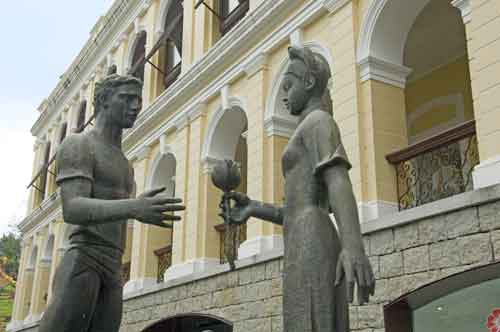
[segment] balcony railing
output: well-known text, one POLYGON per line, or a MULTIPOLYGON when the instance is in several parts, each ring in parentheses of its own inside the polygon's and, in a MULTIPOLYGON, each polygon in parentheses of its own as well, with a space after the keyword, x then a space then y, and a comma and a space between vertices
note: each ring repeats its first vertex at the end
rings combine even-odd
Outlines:
POLYGON ((475 125, 475 121, 473 120, 412 145, 400 151, 389 154, 386 158, 395 167, 397 180, 398 203, 400 211, 408 209, 441 199, 471 190, 473 186, 472 179, 472 171, 479 162, 479 158, 475 125))
POLYGON ((171 266, 172 260, 172 246, 171 245, 155 250, 154 253, 158 259, 157 274, 157 282, 159 283, 164 281, 164 275, 167 269, 171 266))
POLYGON ((121 273, 122 277, 122 284, 125 285, 130 279, 131 266, 131 262, 127 262, 122 264, 122 269, 121 273))
MULTIPOLYGON (((220 263, 224 265, 227 261, 225 254, 225 224, 220 224, 215 226, 216 231, 219 233, 219 240, 220 246, 219 244, 220 252, 219 250, 220 263)), ((238 226, 238 232, 237 236, 236 247, 238 247, 246 240, 247 234, 246 229, 246 225, 242 225, 238 226)))

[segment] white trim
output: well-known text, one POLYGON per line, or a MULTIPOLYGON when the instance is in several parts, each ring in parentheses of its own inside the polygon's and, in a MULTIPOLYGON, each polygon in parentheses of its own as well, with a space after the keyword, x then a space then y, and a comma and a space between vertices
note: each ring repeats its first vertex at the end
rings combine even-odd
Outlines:
POLYGON ((283 235, 272 235, 270 236, 260 236, 247 240, 242 243, 238 249, 238 260, 247 258, 263 254, 265 252, 275 250, 281 251, 284 247, 283 235))
POLYGON ((123 289, 123 293, 124 295, 132 293, 141 291, 145 289, 147 289, 157 284, 157 279, 155 278, 148 278, 144 277, 146 278, 134 279, 136 280, 130 280, 124 285, 123 289))
POLYGON ((290 34, 290 42, 291 46, 298 47, 300 47, 303 43, 303 33, 302 29, 299 28, 295 30, 290 34))
POLYGON ((160 137, 160 153, 163 155, 172 154, 175 156, 172 146, 167 143, 167 135, 165 134, 160 137))
POLYGON ((413 24, 418 15, 429 2, 430 0, 395 1, 391 0, 373 0, 364 17, 361 26, 357 49, 357 63, 360 64, 370 58, 374 58, 399 66, 403 66, 403 61, 404 45, 413 24))
MULTIPOLYGON (((149 169, 146 187, 147 190, 152 189, 153 189, 153 185, 155 181, 155 177, 157 169, 164 158, 170 155, 173 159, 175 163, 176 164, 177 163, 177 159, 172 149, 170 148, 164 148, 164 150, 159 149, 161 150, 160 151, 154 158, 149 169), (168 151, 167 153, 162 153, 165 152, 168 151)), ((176 172, 176 165, 175 166, 173 170, 174 176, 176 172)))
MULTIPOLYGON (((296 128, 298 121, 297 117, 290 115, 285 109, 278 106, 283 101, 279 100, 282 89, 282 84, 284 76, 284 73, 289 63, 288 54, 281 61, 278 71, 270 85, 271 89, 266 102, 266 108, 264 116, 264 126, 268 137, 275 135, 283 137, 290 138, 296 128)), ((332 54, 328 48, 321 45, 321 43, 316 41, 308 41, 298 46, 309 47, 312 51, 321 55, 326 59, 330 67, 333 68, 333 58, 332 54)))
POLYGON ((182 263, 173 265, 167 269, 164 275, 164 280, 169 281, 185 277, 190 276, 212 270, 220 265, 220 259, 214 258, 199 258, 182 263))
POLYGON ((267 54, 263 53, 260 53, 253 57, 251 62, 247 64, 244 70, 246 74, 249 78, 252 77, 260 71, 268 69, 268 62, 269 58, 267 54))
POLYGON ((381 218, 381 217, 393 214, 399 211, 397 203, 390 202, 384 201, 371 201, 369 202, 360 202, 358 205, 359 214, 361 223, 364 223, 381 218))
POLYGON ((130 160, 134 160, 135 162, 139 162, 149 157, 152 149, 148 146, 143 146, 135 155, 130 158, 130 160))
POLYGON ((239 98, 232 97, 228 99, 226 108, 223 106, 219 107, 211 117, 208 124, 201 152, 201 161, 204 162, 212 160, 223 159, 231 157, 227 155, 215 155, 212 148, 213 141, 218 129, 225 129, 230 130, 234 129, 234 126, 222 128, 218 128, 219 123, 227 112, 236 112, 234 111, 242 112, 246 122, 247 118, 245 103, 239 98))
POLYGON ((361 223, 361 230, 364 235, 380 231, 385 229, 396 228, 424 219, 428 219, 438 215, 442 215, 456 211, 463 210, 468 208, 482 205, 500 200, 500 185, 496 185, 485 188, 477 189, 443 199, 439 200, 383 217, 366 223, 361 223))
POLYGON ((23 320, 24 328, 32 327, 35 325, 39 324, 40 321, 43 315, 43 313, 39 314, 30 314, 23 320))
POLYGON ((201 162, 202 162, 202 170, 203 174, 209 174, 212 172, 213 168, 218 161, 220 160, 215 158, 214 158, 207 156, 203 158, 201 162))
POLYGON ((360 81, 364 82, 368 80, 375 80, 400 88, 404 89, 406 85, 406 80, 412 71, 412 69, 401 65, 392 63, 378 59, 372 56, 369 56, 359 61, 360 81))
POLYGON ((353 0, 323 0, 323 6, 331 13, 329 14, 333 14, 336 12, 344 6, 352 1, 353 0))
POLYGON ((175 120, 184 116, 190 106, 204 101, 219 94, 221 88, 244 74, 245 65, 251 60, 241 55, 245 55, 249 48, 253 48, 255 53, 267 53, 284 43, 288 42, 289 34, 298 27, 303 26, 315 18, 324 13, 325 9, 319 1, 307 2, 292 18, 287 20, 284 25, 262 39, 260 34, 269 31, 278 18, 291 14, 302 2, 298 0, 266 0, 253 11, 248 13, 241 22, 211 48, 203 58, 193 64, 186 73, 179 78, 170 89, 168 89, 151 103, 148 108, 142 111, 134 127, 124 137, 125 152, 130 153, 139 146, 155 140, 160 131, 170 127, 175 120), (228 61, 236 61, 223 73, 213 70, 228 61), (162 119, 169 113, 165 110, 180 110, 166 122, 162 119), (158 130, 146 130, 152 123, 164 122, 158 130), (206 87, 200 90, 199 86, 206 87), (182 106, 187 103, 186 107, 182 106))
POLYGON ((452 2, 451 0, 451 5, 459 9, 461 12, 464 24, 470 23, 472 19, 472 5, 470 0, 453 0, 452 2))
POLYGON ((206 116, 207 112, 207 106, 205 103, 201 103, 193 106, 191 110, 188 113, 188 117, 190 121, 193 121, 197 119, 198 117, 202 117, 206 116))
POLYGON ((22 320, 19 320, 15 321, 11 321, 7 324, 6 329, 7 332, 16 332, 21 330, 24 329, 24 324, 22 320))
POLYGON ((157 25, 155 29, 155 34, 157 40, 162 34, 163 34, 167 16, 168 15, 168 11, 173 3, 175 1, 173 0, 163 0, 165 1, 161 1, 160 10, 159 9, 157 20, 156 18, 157 25))
POLYGON ((147 33, 148 35, 147 27, 141 24, 138 24, 136 20, 134 23, 134 33, 130 36, 129 37, 129 42, 130 40, 127 50, 125 54, 126 59, 125 66, 125 71, 127 72, 132 68, 133 64, 133 59, 135 48, 136 48, 138 44, 139 38, 142 32, 146 33, 146 41, 145 45, 146 51, 147 53, 147 33))
POLYGON ((474 189, 479 189, 488 187, 494 185, 500 184, 500 155, 482 162, 474 168, 473 174, 473 179, 474 189))
POLYGON ((272 115, 271 117, 265 120, 264 125, 265 130, 268 137, 273 136, 278 136, 282 137, 289 138, 293 135, 297 126, 297 121, 293 119, 290 119, 275 115, 272 115))
POLYGON ((229 104, 230 94, 230 86, 227 84, 222 87, 220 92, 222 108, 224 110, 226 110, 230 108, 230 102, 229 104))

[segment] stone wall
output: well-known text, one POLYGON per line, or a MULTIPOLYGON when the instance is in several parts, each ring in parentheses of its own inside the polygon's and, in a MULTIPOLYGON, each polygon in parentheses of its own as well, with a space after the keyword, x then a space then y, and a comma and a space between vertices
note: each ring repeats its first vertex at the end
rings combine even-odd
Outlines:
MULTIPOLYGON (((456 211, 412 221, 400 226, 391 227, 365 234, 364 239, 366 249, 374 268, 377 280, 376 294, 368 305, 361 306, 353 305, 350 310, 352 330, 362 332, 383 332, 383 305, 421 286, 473 267, 489 263, 500 257, 500 201, 477 206, 465 207, 456 211)), ((145 295, 133 297, 124 302, 124 315, 121 332, 137 332, 157 321, 180 313, 198 313, 215 315, 234 323, 234 332, 250 331, 267 332, 282 332, 282 261, 279 257, 258 263, 251 264, 234 272, 221 273, 201 279, 160 289, 145 295)))
POLYGON ((416 221, 397 228, 391 228, 365 235, 365 245, 376 274, 377 282, 376 292, 369 305, 351 307, 351 325, 353 330, 361 332, 376 332, 383 331, 383 305, 407 293, 427 284, 465 270, 492 262, 500 258, 500 229, 500 205, 500 201, 479 206, 466 208, 461 210, 416 221))
POLYGON ((167 317, 183 313, 195 313, 215 315, 233 323, 234 331, 269 331, 278 332, 282 331, 282 259, 278 258, 232 272, 228 272, 203 279, 167 288, 148 295, 138 297, 125 301, 121 332, 138 332, 155 322, 167 317))

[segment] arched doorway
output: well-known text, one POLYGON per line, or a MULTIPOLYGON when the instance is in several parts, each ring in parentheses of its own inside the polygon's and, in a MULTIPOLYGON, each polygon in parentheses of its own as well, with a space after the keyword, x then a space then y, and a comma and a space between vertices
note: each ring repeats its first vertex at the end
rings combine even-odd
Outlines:
POLYGON ((370 96, 364 101, 372 109, 360 111, 367 116, 362 118, 363 126, 367 128, 362 139, 374 152, 364 163, 373 168, 365 173, 376 175, 366 180, 363 201, 372 201, 389 211, 408 209, 473 189, 472 170, 479 162, 477 147, 465 29, 460 11, 447 0, 403 0, 375 0, 368 11, 362 27, 358 55, 363 96, 370 96))
POLYGON ((232 332, 233 328, 232 324, 220 318, 214 316, 199 314, 189 314, 185 315, 180 315, 165 319, 150 326, 143 330, 142 332, 232 332))
MULTIPOLYGON (((161 228, 155 228, 154 230, 155 234, 150 234, 150 240, 148 245, 150 246, 149 255, 154 255, 155 262, 153 267, 154 273, 158 282, 164 281, 164 277, 165 271, 172 265, 173 224, 171 228, 167 229, 161 228)), ((171 153, 164 151, 158 155, 151 168, 151 177, 148 186, 152 189, 154 188, 165 187, 165 194, 171 197, 175 197, 175 186, 176 164, 175 156, 171 153)))
MULTIPOLYGON (((236 161, 240 167, 241 175, 241 182, 236 191, 247 193, 248 150, 246 138, 246 134, 248 126, 246 115, 239 101, 235 99, 230 99, 230 108, 226 109, 219 109, 212 118, 208 128, 205 143, 202 149, 202 157, 206 168, 210 168, 216 161, 228 159, 236 161)), ((214 227, 219 236, 218 247, 220 262, 225 263, 226 261, 224 252, 225 240, 225 226, 221 219, 215 216, 209 216, 210 222, 215 224, 214 227)), ((239 245, 246 240, 246 225, 241 225, 238 231, 238 243, 239 245)), ((208 203, 218 207, 219 201, 219 195, 210 196, 213 202, 208 203)), ((207 185, 215 192, 211 181, 207 185)))
POLYGON ((385 327, 387 332, 413 332, 436 331, 445 332, 480 331, 496 331, 487 326, 495 321, 500 328, 500 277, 500 262, 476 268, 457 274, 422 287, 402 297, 384 307, 385 327))

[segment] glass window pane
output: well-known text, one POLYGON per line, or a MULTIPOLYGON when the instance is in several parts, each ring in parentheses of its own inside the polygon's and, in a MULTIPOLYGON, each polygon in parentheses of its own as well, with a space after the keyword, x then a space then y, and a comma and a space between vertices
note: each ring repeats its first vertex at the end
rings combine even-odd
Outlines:
POLYGON ((230 13, 239 6, 239 0, 231 0, 227 1, 229 2, 229 13, 230 13))
MULTIPOLYGON (((426 332, 430 331, 453 332, 490 331, 487 326, 488 318, 491 315, 490 321, 494 322, 496 317, 496 322, 500 325, 500 318, 492 315, 494 310, 500 307, 500 279, 496 279, 455 292, 443 297, 413 311, 413 324, 414 332, 426 332)), ((497 315, 500 316, 500 310, 497 315)))

